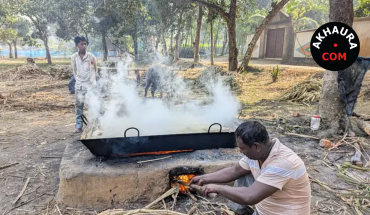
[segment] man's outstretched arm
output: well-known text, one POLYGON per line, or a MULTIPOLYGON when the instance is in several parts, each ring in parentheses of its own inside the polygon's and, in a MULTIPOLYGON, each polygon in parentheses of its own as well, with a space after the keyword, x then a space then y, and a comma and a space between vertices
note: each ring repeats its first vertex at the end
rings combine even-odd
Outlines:
POLYGON ((244 205, 254 205, 275 193, 278 189, 278 188, 256 181, 249 187, 234 187, 223 185, 218 185, 212 184, 206 185, 202 187, 202 192, 206 195, 209 193, 218 193, 236 203, 244 205))
POLYGON ((239 163, 238 162, 235 166, 227 168, 221 170, 216 172, 203 175, 194 177, 191 181, 190 184, 196 184, 201 186, 206 184, 217 183, 228 183, 233 181, 243 176, 244 176, 251 172, 241 167, 239 163))

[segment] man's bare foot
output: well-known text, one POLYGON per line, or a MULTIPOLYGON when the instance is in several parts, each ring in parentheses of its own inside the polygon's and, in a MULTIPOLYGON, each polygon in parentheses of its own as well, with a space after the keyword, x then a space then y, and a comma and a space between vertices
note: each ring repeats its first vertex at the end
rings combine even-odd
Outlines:
POLYGON ((77 133, 81 133, 82 132, 82 128, 76 128, 75 131, 77 133))

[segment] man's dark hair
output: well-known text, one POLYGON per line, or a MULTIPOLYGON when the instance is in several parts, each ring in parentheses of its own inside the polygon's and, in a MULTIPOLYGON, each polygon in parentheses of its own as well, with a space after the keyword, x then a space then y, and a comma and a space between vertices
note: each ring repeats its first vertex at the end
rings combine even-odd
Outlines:
POLYGON ((74 39, 75 44, 77 45, 82 41, 83 41, 87 42, 87 46, 89 44, 88 40, 83 36, 76 36, 74 39))
POLYGON ((239 125, 235 132, 235 137, 238 138, 240 137, 244 144, 245 144, 250 147, 254 145, 252 144, 256 142, 263 144, 264 144, 268 143, 269 139, 269 135, 265 127, 260 123, 256 121, 246 121, 239 125))

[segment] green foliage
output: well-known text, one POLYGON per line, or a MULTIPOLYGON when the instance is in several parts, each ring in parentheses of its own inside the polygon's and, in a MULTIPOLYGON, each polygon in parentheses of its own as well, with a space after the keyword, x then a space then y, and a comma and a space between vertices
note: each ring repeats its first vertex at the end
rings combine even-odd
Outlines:
POLYGON ((325 0, 291 0, 285 7, 286 11, 292 18, 293 23, 295 31, 299 31, 316 28, 328 21, 329 11, 329 1, 325 0))
POLYGON ((12 40, 17 37, 17 32, 16 30, 11 28, 6 28, 8 29, 0 29, 0 41, 3 41, 7 43, 12 43, 12 40))
POLYGON ((354 13, 355 17, 365 17, 370 16, 370 0, 359 0, 358 5, 359 6, 355 7, 354 13))
POLYGON ((93 33, 93 29, 94 21, 93 17, 94 13, 94 7, 96 7, 93 1, 86 1, 66 0, 56 2, 56 10, 60 12, 54 15, 58 16, 56 20, 57 24, 56 35, 60 38, 64 40, 68 41, 78 35, 83 35, 87 38, 89 38, 89 35, 93 33))
POLYGON ((274 66, 273 69, 271 73, 272 81, 275 82, 279 79, 280 73, 280 69, 278 65, 277 65, 276 70, 274 66))

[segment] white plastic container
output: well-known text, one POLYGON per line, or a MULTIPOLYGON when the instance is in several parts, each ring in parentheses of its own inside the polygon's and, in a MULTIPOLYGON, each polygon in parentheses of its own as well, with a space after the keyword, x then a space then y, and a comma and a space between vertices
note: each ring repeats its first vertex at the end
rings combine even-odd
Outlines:
POLYGON ((319 115, 313 115, 311 118, 311 130, 318 130, 320 126, 320 119, 321 119, 319 115))

